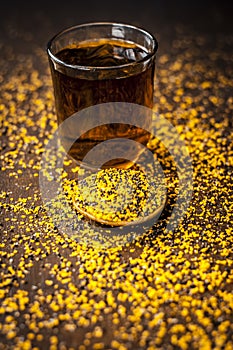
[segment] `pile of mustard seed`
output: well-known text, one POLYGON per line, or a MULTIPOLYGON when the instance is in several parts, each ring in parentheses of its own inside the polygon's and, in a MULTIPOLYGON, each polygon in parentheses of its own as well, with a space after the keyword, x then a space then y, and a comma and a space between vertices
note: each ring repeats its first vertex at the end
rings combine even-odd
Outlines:
MULTIPOLYGON (((193 162, 193 191, 192 200, 182 221, 174 232, 166 232, 166 224, 175 202, 177 181, 169 152, 152 139, 150 148, 155 150, 167 179, 167 205, 156 225, 139 238, 113 246, 85 244, 85 237, 90 232, 80 226, 76 227, 77 237, 70 235, 66 229, 61 230, 54 222, 42 200, 39 185, 40 162, 46 146, 57 127, 51 79, 45 54, 39 47, 29 54, 18 54, 10 44, 1 43, 0 71, 1 97, 0 106, 1 130, 1 159, 0 204, 1 213, 0 266, 0 350, 27 350, 31 349, 68 350, 110 349, 127 350, 173 350, 177 349, 216 350, 231 350, 233 346, 233 142, 232 136, 233 92, 233 35, 214 37, 198 35, 179 28, 175 33, 170 47, 158 53, 155 83, 155 103, 154 110, 173 124, 186 144, 193 162)), ((68 226, 73 224, 72 215, 67 217, 68 226)), ((48 177, 52 186, 54 179, 48 172, 48 177)), ((92 226, 93 240, 96 234, 92 226)), ((61 216, 59 221, 65 221, 65 217, 61 216)), ((62 204, 58 200, 57 209, 62 204)))
POLYGON ((153 179, 142 171, 133 169, 123 169, 111 168, 109 169, 103 169, 87 177, 83 180, 79 181, 75 189, 74 200, 76 207, 85 212, 90 216, 100 221, 109 222, 121 225, 122 222, 126 223, 145 219, 161 206, 165 200, 165 188, 156 184, 156 179, 153 179))

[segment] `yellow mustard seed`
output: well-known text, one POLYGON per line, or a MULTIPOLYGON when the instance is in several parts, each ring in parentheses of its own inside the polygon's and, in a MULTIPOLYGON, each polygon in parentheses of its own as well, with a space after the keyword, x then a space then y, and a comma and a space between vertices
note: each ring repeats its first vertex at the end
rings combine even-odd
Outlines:
MULTIPOLYGON (((1 46, 1 69, 0 80, 2 101, 0 105, 1 117, 1 178, 0 203, 2 219, 0 249, 1 271, 0 291, 1 337, 2 344, 11 344, 17 350, 42 348, 46 339, 50 339, 50 348, 64 350, 98 348, 108 348, 125 350, 136 345, 148 350, 173 348, 211 350, 214 343, 215 349, 233 349, 231 316, 233 308, 232 296, 233 270, 232 256, 233 226, 232 168, 233 164, 232 124, 233 100, 229 94, 233 87, 232 74, 232 55, 229 49, 232 40, 231 36, 219 36, 215 45, 208 49, 209 39, 201 35, 190 35, 179 27, 175 39, 158 59, 159 64, 155 81, 155 122, 158 114, 173 123, 191 155, 193 166, 193 184, 192 199, 183 218, 175 232, 165 232, 167 221, 174 206, 180 184, 176 176, 176 165, 165 146, 155 137, 148 144, 157 156, 165 174, 167 191, 167 205, 159 221, 140 238, 114 238, 115 247, 108 246, 109 239, 99 235, 94 246, 93 241, 98 231, 86 224, 83 215, 72 210, 72 195, 75 189, 80 204, 100 218, 116 220, 124 218, 133 222, 144 209, 150 211, 150 201, 146 195, 150 190, 151 183, 146 182, 142 172, 137 173, 139 186, 132 181, 133 171, 103 171, 98 174, 98 181, 93 184, 93 177, 89 178, 77 190, 77 181, 69 179, 66 169, 57 169, 55 173, 62 186, 62 193, 53 207, 56 224, 49 214, 49 203, 43 203, 37 179, 40 169, 40 163, 46 147, 57 127, 51 81, 48 70, 35 68, 35 60, 45 63, 44 55, 39 47, 30 55, 17 55, 9 44, 1 46), (59 215, 67 202, 73 213, 59 215), (104 204, 97 206, 93 204, 99 194, 103 199, 104 204), (81 220, 70 235, 69 230, 77 217, 81 220), (120 211, 122 198, 126 198, 125 213, 120 211), (70 341, 77 338, 80 343, 74 346, 70 341), (129 187, 139 201, 133 200, 129 187), (15 62, 11 69, 7 68, 10 62, 15 62), (23 329, 18 322, 26 325, 23 329)), ((70 167, 74 180, 81 170, 69 159, 64 158, 63 167, 70 167)), ((62 154, 59 149, 51 161, 51 167, 55 167, 62 154)), ((44 175, 53 187, 54 179, 46 168, 44 175)), ((159 132, 169 136, 169 130, 161 128, 159 132)))

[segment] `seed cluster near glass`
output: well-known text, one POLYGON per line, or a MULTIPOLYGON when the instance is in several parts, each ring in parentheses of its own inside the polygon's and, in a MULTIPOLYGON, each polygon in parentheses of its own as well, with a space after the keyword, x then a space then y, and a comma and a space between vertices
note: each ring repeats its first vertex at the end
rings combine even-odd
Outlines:
POLYGON ((95 219, 115 223, 120 225, 123 222, 128 223, 137 221, 146 218, 150 215, 160 206, 164 200, 164 194, 161 188, 163 186, 157 186, 156 182, 156 178, 153 178, 142 171, 134 169, 123 169, 112 168, 100 170, 98 172, 88 176, 82 181, 76 181, 76 186, 70 189, 71 195, 74 190, 74 204, 82 210, 83 210, 95 219))
MULTIPOLYGON (((56 121, 52 85, 45 55, 38 47, 31 55, 18 55, 11 46, 2 45, 0 63, 1 100, 0 104, 1 126, 1 167, 0 198, 1 215, 0 270, 0 349, 28 350, 33 349, 66 350, 111 349, 126 350, 130 349, 161 350, 186 349, 209 350, 231 350, 233 346, 233 153, 232 115, 233 111, 233 87, 232 36, 218 37, 214 43, 206 36, 189 36, 178 31, 169 49, 158 54, 155 84, 155 112, 160 113, 174 125, 187 146, 193 161, 193 197, 186 214, 175 232, 165 232, 166 223, 176 195, 176 178, 169 175, 173 170, 166 150, 158 147, 157 140, 151 141, 151 148, 161 150, 159 157, 167 176, 168 198, 167 213, 163 213, 156 225, 143 235, 131 242, 110 247, 80 243, 78 239, 55 226, 41 198, 38 179, 41 157, 49 140, 56 129, 56 121), (36 62, 40 62, 40 71, 36 62)), ((68 179, 64 174, 64 189, 68 187, 68 179)))

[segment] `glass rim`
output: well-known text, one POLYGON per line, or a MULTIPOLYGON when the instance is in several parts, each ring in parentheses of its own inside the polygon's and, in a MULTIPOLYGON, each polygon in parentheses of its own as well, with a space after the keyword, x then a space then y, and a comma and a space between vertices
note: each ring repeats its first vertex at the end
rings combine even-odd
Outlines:
POLYGON ((85 23, 72 26, 60 31, 49 40, 47 46, 47 52, 49 57, 58 64, 69 69, 87 71, 110 70, 119 69, 140 64, 149 60, 156 54, 158 47, 158 43, 154 35, 144 29, 131 24, 116 22, 88 22, 90 23, 85 23), (152 43, 152 48, 151 52, 148 52, 146 56, 140 60, 120 65, 114 66, 97 66, 75 65, 69 64, 60 59, 54 54, 52 53, 51 48, 52 45, 55 40, 64 34, 76 29, 84 27, 99 26, 111 26, 109 25, 116 26, 120 26, 136 30, 149 37, 152 43))

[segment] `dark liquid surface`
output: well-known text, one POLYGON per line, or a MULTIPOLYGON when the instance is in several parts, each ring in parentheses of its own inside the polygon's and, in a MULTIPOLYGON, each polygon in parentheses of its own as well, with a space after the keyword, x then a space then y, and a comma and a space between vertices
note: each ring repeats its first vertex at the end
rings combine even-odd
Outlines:
MULTIPOLYGON (((88 42, 79 47, 68 47, 55 54, 57 58, 68 64, 73 65, 95 67, 114 67, 109 73, 104 70, 99 74, 98 79, 86 78, 81 74, 71 76, 54 69, 54 65, 51 62, 51 69, 54 86, 56 109, 59 124, 76 112, 93 105, 110 102, 128 102, 146 106, 152 108, 153 104, 153 92, 154 60, 143 70, 138 71, 127 64, 141 60, 147 55, 147 52, 140 47, 126 42, 121 42, 111 41, 105 42, 101 41, 92 43, 88 42), (118 65, 126 65, 121 68, 118 65)), ((99 126, 83 133, 79 139, 75 142, 70 152, 73 158, 80 161, 92 148, 99 143, 116 137, 129 138, 138 142, 144 145, 148 142, 149 136, 148 132, 138 127, 126 124, 111 124, 99 126)), ((118 159, 106 165, 108 166, 124 163, 123 159, 118 159)), ((101 125, 101 114, 99 114, 96 117, 101 125)), ((150 121, 145 120, 145 130, 149 125, 150 121)), ((85 129, 85 125, 80 125, 80 129, 85 129)), ((69 138, 69 132, 64 136, 69 138)), ((130 149, 129 151, 129 160, 130 158, 130 149)), ((135 124, 137 117, 135 116, 135 124)))
POLYGON ((112 41, 112 43, 107 42, 107 43, 103 41, 103 43, 89 43, 89 46, 71 47, 66 48, 57 53, 56 56, 64 62, 68 64, 95 67, 109 67, 123 65, 141 60, 147 56, 147 52, 142 48, 133 44, 121 43, 121 45, 115 41, 116 42, 112 41))

